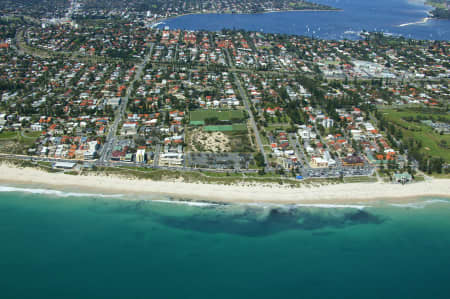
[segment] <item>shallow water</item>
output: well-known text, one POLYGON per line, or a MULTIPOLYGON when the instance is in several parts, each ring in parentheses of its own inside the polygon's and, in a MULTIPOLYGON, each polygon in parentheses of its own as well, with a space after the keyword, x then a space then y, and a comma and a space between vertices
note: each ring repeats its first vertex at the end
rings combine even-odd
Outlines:
POLYGON ((0 286, 1 298, 258 298, 447 298, 450 291, 450 205, 448 200, 426 199, 413 205, 394 206, 386 204, 363 208, 319 208, 315 207, 236 205, 195 205, 177 204, 139 200, 132 201, 96 196, 64 196, 60 194, 13 192, 0 192, 0 286))
POLYGON ((325 39, 357 39, 361 30, 382 32, 417 39, 450 40, 450 20, 430 20, 426 23, 422 23, 431 7, 423 5, 423 1, 391 0, 319 0, 314 2, 325 4, 342 9, 342 11, 308 11, 273 13, 247 15, 243 14, 213 14, 189 15, 167 20, 159 27, 168 26, 173 29, 203 30, 217 31, 224 28, 233 29, 243 29, 251 31, 259 31, 271 33, 279 33, 312 36, 325 39))

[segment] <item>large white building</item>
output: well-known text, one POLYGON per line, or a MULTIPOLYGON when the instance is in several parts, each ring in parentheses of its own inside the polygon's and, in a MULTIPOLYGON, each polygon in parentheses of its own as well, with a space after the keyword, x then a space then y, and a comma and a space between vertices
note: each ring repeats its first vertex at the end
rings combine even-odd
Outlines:
POLYGON ((302 125, 298 130, 298 135, 304 140, 315 139, 317 136, 318 135, 314 132, 313 132, 311 128, 307 127, 304 125, 302 125))

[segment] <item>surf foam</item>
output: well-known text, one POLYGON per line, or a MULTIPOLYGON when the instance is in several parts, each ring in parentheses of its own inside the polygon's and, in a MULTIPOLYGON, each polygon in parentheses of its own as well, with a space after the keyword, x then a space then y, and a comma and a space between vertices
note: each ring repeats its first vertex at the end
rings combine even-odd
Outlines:
POLYGON ((433 199, 435 200, 428 200, 421 202, 410 203, 402 204, 389 204, 392 206, 404 208, 408 208, 421 209, 433 204, 442 203, 450 204, 450 201, 437 199, 433 199))
POLYGON ((48 195, 52 195, 62 197, 91 197, 114 198, 119 198, 124 196, 121 194, 113 194, 109 195, 105 194, 81 193, 71 192, 67 192, 56 190, 49 189, 31 188, 24 188, 5 186, 0 186, 0 192, 19 192, 37 194, 48 195))

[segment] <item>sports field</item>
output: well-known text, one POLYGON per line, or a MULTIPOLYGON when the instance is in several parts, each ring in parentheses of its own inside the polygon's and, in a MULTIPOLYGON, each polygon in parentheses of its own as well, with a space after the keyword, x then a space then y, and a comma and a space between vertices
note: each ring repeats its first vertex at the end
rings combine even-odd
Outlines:
POLYGON ((205 119, 216 118, 220 121, 229 121, 233 119, 238 119, 243 120, 245 119, 245 115, 243 110, 214 110, 210 109, 208 110, 199 110, 191 111, 190 114, 190 121, 196 123, 196 122, 205 121, 205 119))

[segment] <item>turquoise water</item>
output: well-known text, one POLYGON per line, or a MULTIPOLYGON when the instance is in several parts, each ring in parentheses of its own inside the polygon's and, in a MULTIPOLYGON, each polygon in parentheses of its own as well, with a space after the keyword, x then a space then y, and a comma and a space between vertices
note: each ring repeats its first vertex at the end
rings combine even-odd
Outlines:
POLYGON ((49 194, 33 194, 21 192, 0 192, 0 298, 287 298, 450 298, 450 201, 429 199, 420 204, 398 207, 383 205, 361 209, 348 208, 268 207, 227 205, 204 205, 200 206, 144 201, 132 201, 94 196, 67 196, 63 193, 49 194))

